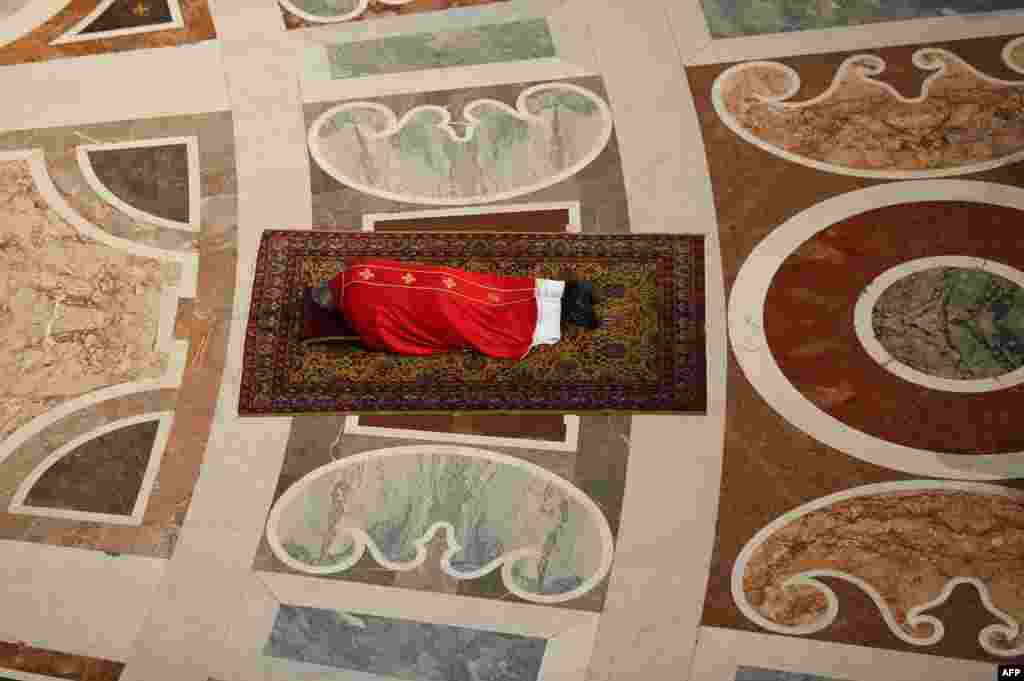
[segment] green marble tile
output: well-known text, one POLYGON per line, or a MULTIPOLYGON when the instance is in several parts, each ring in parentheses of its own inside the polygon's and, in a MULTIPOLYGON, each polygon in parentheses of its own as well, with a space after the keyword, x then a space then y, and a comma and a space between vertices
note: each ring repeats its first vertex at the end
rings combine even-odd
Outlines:
POLYGON ((326 47, 332 78, 339 79, 458 66, 494 63, 553 57, 557 52, 545 19, 534 19, 458 30, 398 36, 326 47))

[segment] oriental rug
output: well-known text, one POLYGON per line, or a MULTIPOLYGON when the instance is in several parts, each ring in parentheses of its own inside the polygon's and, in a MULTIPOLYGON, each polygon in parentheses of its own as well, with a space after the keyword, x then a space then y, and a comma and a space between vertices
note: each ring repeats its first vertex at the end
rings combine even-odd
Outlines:
POLYGON ((268 231, 263 234, 257 260, 244 352, 239 415, 287 415, 323 412, 376 413, 496 412, 591 412, 704 413, 706 406, 703 237, 695 235, 614 235, 405 232, 268 231), (561 342, 533 349, 523 360, 500 360, 468 352, 412 357, 372 351, 358 345, 306 343, 306 289, 334 276, 349 258, 367 257, 446 265, 473 271, 554 279, 578 278, 594 282, 601 328, 593 332, 565 325, 561 342))

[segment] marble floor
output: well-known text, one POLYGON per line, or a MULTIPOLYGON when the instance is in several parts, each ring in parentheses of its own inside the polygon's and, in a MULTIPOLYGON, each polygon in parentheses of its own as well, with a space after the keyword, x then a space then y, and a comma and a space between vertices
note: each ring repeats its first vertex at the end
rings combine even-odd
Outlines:
POLYGON ((0 550, 0 680, 156 681, 415 680, 454 681, 912 681, 989 681, 1000 664, 1024 663, 1024 245, 1024 2, 997 1, 515 0, 0 0, 0 550), (502 231, 699 234, 705 236, 708 406, 705 414, 523 414, 238 416, 242 360, 259 237, 265 229, 396 230, 473 229, 502 231))

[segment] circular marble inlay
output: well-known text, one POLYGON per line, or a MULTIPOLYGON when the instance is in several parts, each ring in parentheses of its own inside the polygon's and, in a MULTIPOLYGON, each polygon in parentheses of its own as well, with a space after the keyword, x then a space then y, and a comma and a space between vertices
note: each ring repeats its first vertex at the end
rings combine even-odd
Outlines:
MULTIPOLYGON (((856 330, 856 306, 866 295, 885 292, 871 287, 884 273, 918 259, 968 255, 966 262, 940 264, 947 267, 976 268, 1016 281, 995 268, 998 263, 1024 272, 1024 250, 1020 249, 1020 225, 1024 223, 1024 189, 985 182, 922 180, 911 183, 886 184, 835 196, 800 213, 768 234, 747 257, 733 284, 729 301, 729 333, 735 358, 750 384, 787 422, 830 447, 876 465, 921 476, 975 480, 1021 477, 1024 473, 1024 430, 1019 415, 1024 393, 1024 383, 998 389, 953 394, 910 382, 895 374, 896 361, 885 367, 867 352, 856 330)), ((962 379, 946 379, 921 373, 929 379, 964 384, 962 379)), ((1007 381, 1008 374, 992 379, 970 379, 1007 381)), ((901 272, 892 283, 912 272, 901 272)))
POLYGON ((985 392, 1024 383, 1024 272, 998 263, 967 257, 949 256, 917 259, 891 268, 872 281, 858 301, 855 313, 856 332, 867 353, 889 371, 911 382, 935 389, 959 392, 985 392))

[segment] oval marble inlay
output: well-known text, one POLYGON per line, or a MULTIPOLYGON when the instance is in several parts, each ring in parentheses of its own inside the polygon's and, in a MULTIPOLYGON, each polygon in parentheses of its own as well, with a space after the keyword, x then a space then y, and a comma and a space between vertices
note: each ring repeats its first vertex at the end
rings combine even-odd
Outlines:
POLYGON ((857 335, 869 355, 890 371, 907 380, 927 387, 958 392, 981 392, 1003 388, 1024 382, 1024 273, 1008 266, 975 258, 955 256, 917 259, 887 270, 871 283, 858 302, 854 317, 857 335))
POLYGON ((602 512, 584 492, 547 470, 520 459, 466 447, 433 445, 398 447, 361 453, 318 468, 288 489, 274 505, 267 526, 267 539, 276 557, 291 568, 309 574, 333 574, 347 571, 369 551, 375 561, 387 569, 402 573, 417 569, 428 559, 427 543, 446 536, 448 547, 441 559, 441 570, 456 580, 476 579, 500 569, 506 589, 524 600, 542 603, 564 602, 585 594, 602 581, 610 569, 613 551, 611 530, 602 512))
POLYGON ((612 117, 608 105, 592 91, 569 83, 553 82, 528 87, 519 94, 515 107, 494 99, 476 99, 462 106, 462 120, 453 119, 454 106, 420 105, 401 115, 383 104, 365 101, 349 102, 329 109, 316 119, 309 130, 308 143, 313 160, 333 179, 358 191, 395 201, 443 205, 456 205, 497 201, 537 191, 567 179, 594 161, 608 144, 612 131, 612 117))

